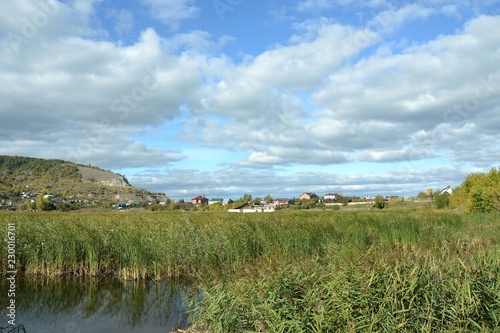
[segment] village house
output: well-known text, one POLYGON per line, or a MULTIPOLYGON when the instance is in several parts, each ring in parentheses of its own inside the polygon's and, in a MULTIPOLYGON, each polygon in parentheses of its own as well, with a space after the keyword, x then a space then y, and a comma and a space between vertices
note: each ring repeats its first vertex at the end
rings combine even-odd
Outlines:
POLYGON ((451 195, 453 192, 453 188, 452 190, 451 186, 446 186, 445 188, 440 191, 440 193, 441 195, 446 194, 451 195))
POLYGON ((366 195, 364 198, 365 202, 370 203, 376 202, 375 201, 375 199, 369 195, 366 195))
POLYGON ((291 199, 283 198, 277 198, 273 200, 273 204, 276 205, 284 205, 289 204, 290 200, 291 199))
POLYGON ((333 193, 328 193, 323 196, 324 201, 325 200, 329 200, 336 201, 339 197, 340 196, 336 193, 332 194, 333 193))
POLYGON ((191 199, 191 203, 195 205, 197 205, 208 204, 209 200, 209 199, 204 196, 204 195, 200 195, 196 197, 191 199))
POLYGON ((305 192, 299 196, 299 200, 310 200, 318 198, 318 196, 314 193, 309 192, 305 192))

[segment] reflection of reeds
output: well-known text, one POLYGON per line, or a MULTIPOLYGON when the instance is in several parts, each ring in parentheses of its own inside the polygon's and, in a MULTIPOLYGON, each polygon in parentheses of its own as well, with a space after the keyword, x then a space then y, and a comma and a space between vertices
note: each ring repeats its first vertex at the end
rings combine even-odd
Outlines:
MULTIPOLYGON (((15 301, 22 305, 23 314, 33 313, 42 321, 50 322, 54 318, 59 318, 64 315, 71 315, 78 314, 83 318, 91 318, 96 315, 118 318, 120 324, 129 327, 139 327, 144 324, 155 322, 160 326, 165 326, 169 321, 171 325, 177 325, 184 320, 184 302, 187 292, 187 287, 177 284, 162 282, 155 283, 143 280, 139 281, 126 281, 109 278, 102 279, 98 278, 66 277, 62 278, 52 277, 21 277, 17 280, 18 290, 15 301)), ((7 304, 6 293, 0 293, 0 300, 1 304, 7 304)), ((2 279, 0 286, 3 291, 5 283, 2 279)))

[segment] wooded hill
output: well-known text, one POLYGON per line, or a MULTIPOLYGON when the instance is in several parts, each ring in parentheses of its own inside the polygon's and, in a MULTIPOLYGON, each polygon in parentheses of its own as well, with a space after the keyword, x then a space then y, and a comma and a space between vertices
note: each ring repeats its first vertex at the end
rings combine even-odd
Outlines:
POLYGON ((119 200, 150 201, 163 201, 167 199, 163 193, 153 193, 130 185, 126 178, 122 175, 101 169, 95 166, 79 164, 67 161, 55 159, 43 159, 27 157, 0 155, 0 200, 12 199, 16 201, 40 195, 51 195, 66 200, 76 200, 81 199, 97 201, 108 201, 115 202, 119 200))

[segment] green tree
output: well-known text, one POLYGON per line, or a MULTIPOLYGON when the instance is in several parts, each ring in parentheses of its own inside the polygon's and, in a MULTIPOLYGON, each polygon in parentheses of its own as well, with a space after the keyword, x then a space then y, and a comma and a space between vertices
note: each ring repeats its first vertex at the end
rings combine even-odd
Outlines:
POLYGON ((439 192, 435 192, 434 197, 434 202, 436 206, 436 208, 441 209, 449 207, 450 202, 449 197, 449 195, 445 193, 446 194, 442 194, 439 192))
POLYGON ((383 197, 381 195, 377 195, 375 198, 374 207, 379 209, 383 209, 386 205, 386 204, 383 197))
POLYGON ((254 199, 253 202, 255 205, 260 205, 262 201, 262 199, 258 197, 254 199))
POLYGON ((35 202, 35 206, 37 210, 42 211, 48 211, 55 210, 56 207, 55 206, 52 202, 42 196, 38 196, 35 202))
POLYGON ((244 204, 248 204, 248 203, 252 202, 252 195, 250 194, 244 194, 242 198, 240 199, 244 204))
POLYGON ((269 203, 273 202, 273 199, 270 194, 268 194, 264 197, 264 201, 267 203, 269 203))
POLYGON ((418 193, 417 198, 420 199, 428 199, 429 197, 429 195, 425 192, 422 191, 418 193))
POLYGON ((470 174, 462 183, 458 188, 456 188, 450 198, 450 203, 453 208, 464 204, 469 212, 496 212, 500 211, 500 171, 495 168, 492 168, 489 173, 470 174))

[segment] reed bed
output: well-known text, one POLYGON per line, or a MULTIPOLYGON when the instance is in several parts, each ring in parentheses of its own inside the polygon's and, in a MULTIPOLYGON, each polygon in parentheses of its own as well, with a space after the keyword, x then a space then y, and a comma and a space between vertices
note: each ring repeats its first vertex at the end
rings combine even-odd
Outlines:
MULTIPOLYGON (((433 211, 301 212, 293 211, 266 214, 194 213, 68 213, 64 214, 36 213, 0 213, 0 226, 6 231, 8 221, 16 224, 16 256, 18 269, 26 275, 58 276, 63 275, 95 276, 110 275, 129 280, 152 279, 184 279, 192 283, 194 292, 190 305, 190 316, 195 327, 211 332, 437 332, 500 331, 500 301, 499 266, 500 215, 463 215, 433 211)), ((0 269, 5 272, 7 255, 0 257, 0 269)), ((1 240, 0 248, 7 248, 5 235, 1 240)))

